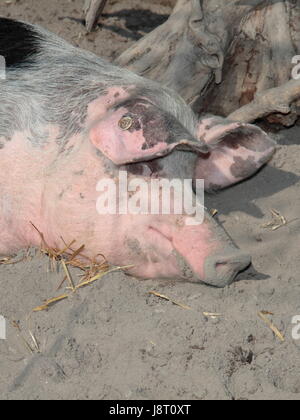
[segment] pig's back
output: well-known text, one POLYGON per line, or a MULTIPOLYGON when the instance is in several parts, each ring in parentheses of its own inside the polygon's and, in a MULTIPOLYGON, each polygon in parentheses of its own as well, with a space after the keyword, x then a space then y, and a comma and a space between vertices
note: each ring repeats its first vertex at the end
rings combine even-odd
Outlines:
POLYGON ((136 85, 141 84, 141 78, 133 73, 117 67, 89 52, 80 49, 73 46, 54 34, 38 26, 23 22, 4 18, 0 18, 0 55, 5 58, 6 65, 5 80, 0 80, 0 137, 10 138, 15 131, 29 130, 33 141, 41 143, 45 137, 43 131, 45 126, 52 125, 61 127, 61 138, 67 137, 79 130, 80 121, 83 121, 86 114, 85 110, 89 103, 105 93, 106 89, 113 85, 136 85))
POLYGON ((86 110, 89 104, 96 99, 106 94, 108 88, 115 86, 130 88, 133 93, 149 98, 160 107, 174 116, 191 132, 196 131, 195 116, 179 95, 155 82, 141 77, 128 70, 116 66, 102 59, 90 52, 76 48, 54 34, 36 25, 4 18, 0 18, 0 54, 6 59, 6 81, 0 81, 0 137, 11 137, 15 131, 29 131, 31 140, 39 145, 45 140, 45 128, 54 125, 60 129, 59 141, 63 144, 68 137, 83 130, 83 122, 86 116, 86 110))

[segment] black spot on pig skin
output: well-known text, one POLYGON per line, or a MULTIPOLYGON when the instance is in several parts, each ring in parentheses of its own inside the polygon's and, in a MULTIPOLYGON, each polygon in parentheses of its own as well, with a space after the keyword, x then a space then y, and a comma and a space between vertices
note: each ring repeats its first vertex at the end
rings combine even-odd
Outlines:
POLYGON ((205 191, 211 194, 213 194, 219 191, 222 187, 222 185, 219 185, 217 184, 212 183, 208 185, 205 189, 205 191))
POLYGON ((235 150, 239 148, 239 143, 240 137, 235 134, 237 133, 231 133, 227 135, 220 143, 221 146, 224 146, 235 150))
POLYGON ((145 162, 128 164, 124 166, 124 170, 125 170, 134 175, 143 175, 148 174, 148 176, 163 176, 163 172, 162 171, 163 167, 161 159, 154 159, 156 160, 145 162))
POLYGON ((4 148, 4 144, 2 143, 0 143, 0 150, 4 148))
POLYGON ((125 244, 133 254, 134 255, 138 255, 142 260, 146 261, 147 259, 143 251, 142 252, 142 248, 138 239, 134 238, 126 238, 125 243, 125 244))
POLYGON ((126 100, 116 105, 114 109, 124 108, 128 111, 123 117, 132 117, 133 122, 128 131, 131 133, 142 130, 145 142, 142 146, 142 150, 147 150, 154 147, 161 142, 171 144, 184 139, 192 141, 195 140, 175 117, 146 100, 138 98, 126 100))
POLYGON ((78 170, 80 171, 76 171, 72 172, 74 173, 74 175, 78 176, 82 176, 84 174, 84 170, 78 170))
POLYGON ((235 178, 245 178, 252 174, 257 168, 257 163, 254 158, 253 156, 249 156, 246 160, 240 157, 234 157, 234 163, 231 167, 230 170, 232 174, 235 178))
POLYGON ((232 149, 238 149, 239 147, 243 147, 249 150, 257 152, 263 152, 270 148, 270 141, 266 141, 263 136, 263 133, 259 129, 255 127, 250 127, 242 126, 227 134, 222 140, 220 144, 232 149))
POLYGON ((41 35, 36 32, 31 26, 21 22, 4 18, 0 18, 0 53, 5 59, 7 68, 14 67, 19 67, 32 61, 33 56, 39 53, 41 49, 41 35))
POLYGON ((155 160, 147 162, 147 165, 150 170, 151 170, 152 174, 158 174, 162 175, 161 170, 162 172, 163 167, 163 163, 162 165, 163 160, 162 160, 156 159, 158 160, 155 160))
POLYGON ((58 196, 60 200, 61 198, 62 200, 63 195, 64 197, 65 190, 62 190, 59 194, 58 196))
POLYGON ((127 165, 125 165, 120 168, 120 170, 128 172, 132 174, 133 175, 143 175, 144 171, 144 164, 142 163, 130 163, 127 165))
POLYGON ((134 164, 130 164, 124 165, 124 169, 122 166, 122 170, 124 170, 134 175, 143 175, 144 171, 144 164, 142 163, 132 163, 134 164))
POLYGON ((198 153, 198 154, 201 159, 208 160, 211 156, 211 152, 205 154, 203 153, 198 153))

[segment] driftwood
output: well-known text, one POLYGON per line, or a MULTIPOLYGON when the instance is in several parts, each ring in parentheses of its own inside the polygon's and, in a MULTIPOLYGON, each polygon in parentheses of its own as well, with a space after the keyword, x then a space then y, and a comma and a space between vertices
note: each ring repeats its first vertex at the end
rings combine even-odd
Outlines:
POLYGON ((291 105, 296 100, 300 98, 300 80, 291 80, 277 88, 274 88, 258 93, 253 101, 230 114, 228 118, 234 120, 246 123, 251 122, 274 113, 289 114, 291 111, 291 105))
POLYGON ((94 27, 102 13, 107 2, 107 0, 85 0, 84 10, 86 25, 87 31, 90 32, 94 27))
MULTIPOLYGON (((293 57, 300 54, 300 9, 299 0, 178 0, 173 12, 167 21, 133 45, 116 59, 115 63, 146 77, 159 81, 180 93, 193 107, 198 113, 207 112, 229 117, 236 120, 247 122, 268 116, 269 121, 292 125, 300 114, 300 103, 299 80, 291 80, 293 57)), ((89 0, 90 5, 94 2, 94 12, 102 2, 89 0)))

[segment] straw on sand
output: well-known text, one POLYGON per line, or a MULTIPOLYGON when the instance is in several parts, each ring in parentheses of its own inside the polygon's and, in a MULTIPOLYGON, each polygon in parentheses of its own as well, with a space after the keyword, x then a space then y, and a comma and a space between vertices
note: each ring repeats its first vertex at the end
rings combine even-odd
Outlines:
POLYGON ((44 236, 32 222, 31 224, 38 233, 41 239, 41 252, 49 257, 53 267, 57 263, 61 264, 65 275, 57 290, 61 288, 64 282, 67 281, 68 285, 66 288, 68 292, 46 300, 43 304, 33 309, 33 312, 37 312, 46 310, 51 306, 70 297, 79 289, 90 285, 101 278, 105 275, 111 272, 129 268, 133 266, 117 267, 110 267, 103 254, 99 254, 92 258, 88 257, 83 253, 85 246, 83 245, 75 249, 73 247, 77 241, 73 240, 68 244, 61 238, 65 245, 64 249, 57 249, 49 246, 45 240, 44 236), (82 271, 81 280, 77 285, 73 278, 69 269, 70 267, 74 267, 82 271))

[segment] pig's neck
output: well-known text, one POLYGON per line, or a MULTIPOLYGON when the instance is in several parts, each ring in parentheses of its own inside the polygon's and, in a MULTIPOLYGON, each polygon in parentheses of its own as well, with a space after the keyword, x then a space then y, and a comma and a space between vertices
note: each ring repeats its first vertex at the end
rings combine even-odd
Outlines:
POLYGON ((41 237, 31 224, 32 222, 38 229, 43 223, 45 209, 42 206, 46 173, 44 169, 52 165, 57 154, 57 145, 53 142, 42 147, 32 145, 25 134, 18 133, 13 136, 11 141, 6 143, 4 148, 0 150, 0 255, 6 254, 10 254, 22 248, 30 246, 39 246, 41 243, 41 237))
MULTIPOLYGON (((33 225, 43 234, 46 241, 50 246, 56 246, 58 239, 63 236, 66 229, 66 223, 70 213, 77 216, 79 205, 89 218, 95 218, 97 194, 96 187, 98 181, 104 176, 111 176, 110 168, 104 165, 94 148, 84 135, 78 135, 70 138, 63 151, 60 151, 53 136, 52 141, 42 147, 34 146, 28 141, 25 135, 15 135, 10 143, 0 150, 0 254, 10 254, 20 249, 30 246, 41 246, 41 237, 33 225), (80 193, 84 196, 85 200, 78 204, 80 193)), ((80 236, 82 231, 74 232, 80 236)), ((68 230, 74 230, 74 224, 68 230)))

